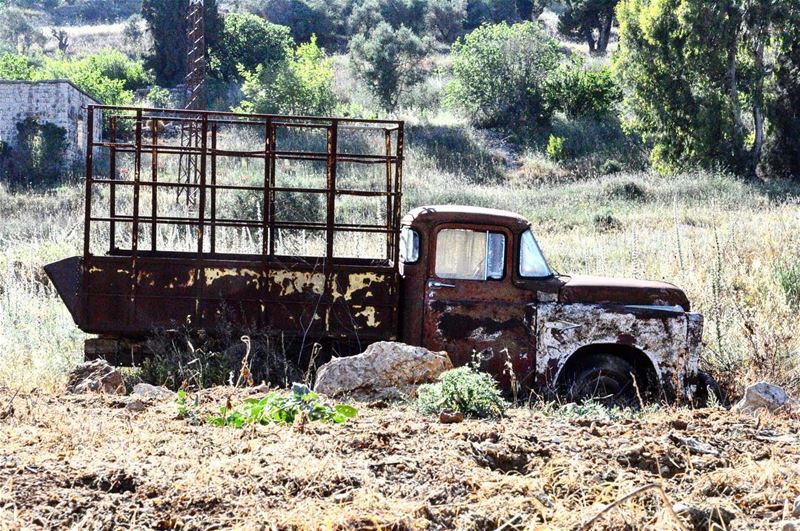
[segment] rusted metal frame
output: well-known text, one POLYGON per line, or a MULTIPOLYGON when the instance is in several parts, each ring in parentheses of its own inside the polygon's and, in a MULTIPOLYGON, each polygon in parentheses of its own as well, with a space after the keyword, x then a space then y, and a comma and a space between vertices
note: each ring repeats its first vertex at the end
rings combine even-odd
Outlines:
POLYGON ((200 306, 203 296, 205 280, 204 257, 204 233, 206 194, 207 149, 208 125, 207 114, 203 113, 200 130, 201 136, 200 140, 201 144, 200 167, 199 171, 200 181, 198 208, 198 235, 196 269, 196 293, 195 316, 194 324, 202 326, 203 317, 200 310, 200 306))
POLYGON ((139 210, 141 163, 142 131, 142 111, 138 111, 136 116, 135 131, 135 142, 137 147, 135 155, 134 166, 133 207, 132 223, 131 244, 130 290, 131 306, 129 314, 130 322, 134 322, 136 313, 137 273, 138 234, 139 224, 139 210))
POLYGON ((152 221, 151 230, 151 251, 157 251, 157 234, 158 192, 157 184, 158 178, 158 150, 157 152, 158 140, 157 123, 154 118, 151 122, 152 133, 151 136, 151 180, 152 184, 151 189, 151 217, 152 221))
MULTIPOLYGON (((215 116, 242 117, 248 119, 265 119, 269 118, 286 120, 309 121, 321 121, 328 122, 332 119, 325 117, 301 115, 259 114, 260 113, 247 114, 224 111, 214 111, 206 110, 199 114, 206 116, 215 116)), ((123 111, 172 114, 177 116, 182 115, 198 115, 197 110, 179 109, 153 108, 142 108, 130 106, 98 105, 94 105, 96 109, 123 111)), ((364 119, 340 117, 333 119, 341 123, 349 124, 356 123, 396 125, 403 123, 401 121, 380 119, 364 119)))
POLYGON ((335 210, 336 175, 337 161, 336 155, 338 140, 338 121, 333 119, 329 127, 327 137, 327 150, 328 154, 327 167, 327 184, 328 192, 327 196, 326 235, 326 261, 325 265, 326 275, 333 272, 335 210))
POLYGON ((91 205, 92 197, 93 169, 94 133, 94 106, 89 105, 87 109, 87 143, 85 164, 86 180, 85 199, 84 242, 82 272, 82 281, 83 291, 82 295, 83 301, 81 314, 84 322, 88 322, 89 318, 89 281, 90 261, 91 257, 90 252, 91 205))
MULTIPOLYGON (((308 222, 274 221, 275 227, 281 229, 315 230, 322 231, 327 230, 327 223, 321 222, 308 222)), ((335 224, 334 229, 346 232, 360 232, 381 233, 385 234, 389 232, 385 226, 381 225, 343 224, 335 224)), ((262 228, 264 223, 260 220, 219 219, 215 220, 217 226, 246 228, 262 228)), ((176 225, 199 226, 200 222, 194 218, 161 217, 157 219, 160 225, 176 225)), ((133 216, 118 216, 113 219, 117 221, 133 221, 133 216)), ((112 218, 107 217, 93 217, 91 221, 110 222, 112 218)), ((150 219, 139 220, 139 225, 147 225, 152 223, 150 219)))
POLYGON ((389 158, 392 150, 391 131, 385 129, 385 142, 386 164, 385 172, 386 186, 386 213, 385 215, 387 231, 386 238, 386 255, 387 259, 391 259, 393 255, 392 251, 393 245, 391 231, 394 221, 392 214, 392 165, 389 158))
POLYGON ((211 159, 211 183, 210 188, 211 192, 210 203, 210 252, 213 256, 216 252, 216 195, 217 187, 216 183, 217 163, 217 139, 218 123, 212 123, 211 132, 211 149, 210 153, 211 159))
POLYGON ((114 145, 116 141, 116 125, 117 117, 113 115, 110 119, 110 139, 111 141, 109 167, 110 194, 109 199, 109 215, 111 219, 109 230, 109 251, 113 252, 116 246, 116 226, 113 219, 116 215, 116 149, 114 145))
MULTIPOLYGON (((224 185, 206 184, 206 190, 233 190, 256 191, 264 191, 264 186, 224 185)), ((341 195, 382 197, 387 195, 385 191, 337 189, 336 194, 341 195)), ((278 192, 290 192, 327 194, 327 188, 307 188, 285 187, 270 187, 271 191, 278 192)), ((201 184, 159 181, 151 184, 160 187, 168 187, 199 188, 201 184)), ((94 184, 112 184, 123 186, 133 186, 133 180, 119 180, 113 181, 109 179, 93 179, 94 184)), ((393 192, 389 194, 393 196, 397 194, 393 192)))
POLYGON ((402 213, 402 174, 404 143, 404 122, 400 121, 397 131, 397 139, 394 188, 395 192, 394 197, 394 213, 392 217, 392 229, 394 233, 393 238, 394 243, 392 260, 396 266, 399 262, 399 224, 402 213))
POLYGON ((272 177, 270 174, 272 170, 271 160, 274 152, 274 146, 272 146, 272 122, 268 120, 264 125, 264 188, 262 197, 261 214, 261 253, 265 259, 270 255, 271 243, 273 235, 270 229, 270 218, 272 214, 271 186, 272 182, 272 177))

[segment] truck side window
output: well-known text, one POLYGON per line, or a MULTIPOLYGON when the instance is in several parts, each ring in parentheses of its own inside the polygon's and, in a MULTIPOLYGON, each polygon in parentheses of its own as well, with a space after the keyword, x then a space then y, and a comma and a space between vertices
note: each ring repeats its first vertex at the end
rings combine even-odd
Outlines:
POLYGON ((520 239, 520 257, 519 272, 522 277, 548 277, 553 275, 533 235, 531 230, 527 230, 522 235, 520 239))
POLYGON ((414 230, 407 226, 401 227, 400 238, 400 262, 408 264, 415 263, 419 257, 419 244, 420 246, 419 234, 414 230))
POLYGON ((436 248, 435 274, 441 278, 472 280, 500 279, 504 276, 505 254, 505 236, 500 233, 477 231, 461 229, 444 229, 438 232, 436 248))

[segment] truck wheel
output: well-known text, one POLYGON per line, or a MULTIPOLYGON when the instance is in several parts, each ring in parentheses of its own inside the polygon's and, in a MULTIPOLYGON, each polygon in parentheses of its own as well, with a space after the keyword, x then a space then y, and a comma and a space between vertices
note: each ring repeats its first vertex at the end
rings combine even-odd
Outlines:
POLYGON ((726 397, 718 383, 712 375, 703 371, 699 371, 697 381, 697 389, 695 393, 694 400, 695 407, 702 408, 708 407, 711 401, 712 394, 719 405, 728 406, 726 397))
POLYGON ((606 354, 591 354, 585 358, 566 381, 567 398, 571 401, 579 403, 592 399, 608 407, 638 408, 640 403, 636 388, 637 384, 641 393, 645 392, 646 381, 640 378, 634 383, 633 375, 638 373, 631 363, 620 357, 606 354))

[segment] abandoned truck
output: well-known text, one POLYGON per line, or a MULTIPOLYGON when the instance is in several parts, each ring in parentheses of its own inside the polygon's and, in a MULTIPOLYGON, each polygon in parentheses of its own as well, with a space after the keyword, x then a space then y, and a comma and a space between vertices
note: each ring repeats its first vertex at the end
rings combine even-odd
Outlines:
POLYGON ((274 334, 300 360, 314 343, 324 345, 329 356, 356 353, 377 340, 396 340, 448 353, 456 366, 476 360, 505 386, 515 385, 543 392, 558 390, 577 400, 600 395, 626 404, 633 400, 691 398, 707 389, 698 368, 703 320, 678 287, 665 283, 557 274, 548 264, 526 219, 511 212, 465 206, 422 206, 401 217, 404 122, 94 106, 88 108, 87 126, 92 128, 94 113, 103 112, 104 132, 99 142, 89 130, 87 141, 84 254, 51 264, 45 268, 79 328, 98 337, 87 341, 87 357, 103 356, 125 365, 144 353, 137 346, 155 331, 188 322, 195 329, 211 331, 222 325, 274 334))

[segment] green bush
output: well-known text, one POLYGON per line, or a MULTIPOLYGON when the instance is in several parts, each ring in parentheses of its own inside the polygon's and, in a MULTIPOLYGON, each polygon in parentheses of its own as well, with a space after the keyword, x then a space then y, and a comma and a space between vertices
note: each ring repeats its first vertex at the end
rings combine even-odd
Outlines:
POLYGON ((549 137, 548 143, 546 149, 547 158, 556 162, 562 162, 566 160, 568 156, 564 137, 555 136, 551 134, 549 137))
POLYGON ((417 391, 416 408, 420 413, 428 415, 437 415, 443 411, 450 410, 459 412, 469 417, 484 418, 503 416, 508 404, 502 399, 497 384, 490 375, 465 366, 444 372, 440 376, 437 382, 420 386, 417 391))
POLYGON ((6 181, 11 188, 36 187, 47 187, 58 183, 69 172, 65 165, 65 158, 67 145, 66 136, 66 130, 54 124, 47 122, 39 122, 37 118, 30 117, 16 124, 17 133, 12 149, 7 146, 3 148, 4 154, 3 171, 6 181))
POLYGON ((794 261, 784 261, 775 267, 775 275, 777 282, 783 293, 788 304, 796 310, 800 310, 800 262, 794 261))
POLYGON ((420 64, 427 53, 428 46, 410 29, 402 25, 396 29, 386 22, 381 22, 370 32, 357 35, 350 41, 349 54, 351 68, 357 77, 363 81, 383 109, 389 111, 394 111, 402 94, 422 80, 423 70, 420 64))
POLYGON ((241 112, 270 113, 284 113, 306 115, 326 115, 332 113, 338 101, 333 88, 333 62, 316 43, 316 39, 312 38, 310 42, 302 44, 295 50, 289 50, 286 60, 269 68, 259 65, 254 72, 240 71, 245 81, 242 87, 244 99, 237 109, 241 112))
POLYGON ((559 53, 557 43, 544 32, 537 23, 528 22, 509 26, 505 23, 482 26, 454 43, 452 55, 454 80, 446 87, 446 103, 480 125, 502 125, 533 126, 549 122, 552 111, 546 93, 547 80, 558 66, 559 53))
POLYGON ((319 395, 313 392, 305 385, 294 383, 290 396, 282 396, 276 393, 271 393, 260 399, 252 398, 245 400, 240 409, 229 408, 227 404, 221 407, 219 416, 209 418, 211 425, 220 426, 228 426, 239 428, 253 424, 292 424, 303 414, 310 421, 321 421, 339 423, 343 423, 357 415, 357 409, 351 406, 342 404, 332 406, 322 401, 319 395))
POLYGON ((34 67, 26 56, 14 53, 2 53, 0 56, 0 79, 15 80, 29 80, 33 78, 34 67))
POLYGON ((211 49, 211 68, 223 79, 230 81, 238 81, 242 79, 242 71, 253 72, 259 67, 269 71, 284 63, 294 43, 288 27, 270 23, 258 16, 245 13, 231 13, 225 18, 223 35, 218 49, 211 49))
POLYGON ((608 67, 586 68, 582 61, 572 61, 560 66, 549 79, 547 89, 552 108, 563 111, 568 118, 575 119, 585 117, 601 117, 612 113, 616 104, 620 102, 622 98, 621 90, 608 67))

